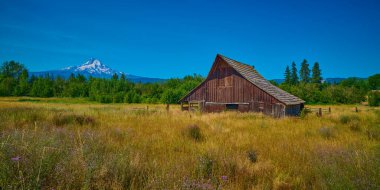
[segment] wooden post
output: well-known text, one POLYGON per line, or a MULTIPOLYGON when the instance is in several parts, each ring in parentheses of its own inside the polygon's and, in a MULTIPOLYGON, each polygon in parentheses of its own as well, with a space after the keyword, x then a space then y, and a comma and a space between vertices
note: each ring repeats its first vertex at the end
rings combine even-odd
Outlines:
POLYGON ((183 102, 181 102, 181 111, 183 111, 183 102))
POLYGON ((322 108, 319 108, 318 112, 318 116, 321 117, 322 117, 322 108))
POLYGON ((167 104, 166 107, 166 111, 169 112, 169 104, 167 104))
POLYGON ((148 111, 149 110, 149 106, 146 106, 146 110, 148 111))
POLYGON ((355 108, 355 112, 358 112, 358 108, 356 106, 355 108))
POLYGON ((198 109, 201 113, 203 109, 203 103, 205 102, 201 101, 199 102, 198 103, 198 109))
POLYGON ((329 113, 331 113, 331 107, 328 108, 329 113))

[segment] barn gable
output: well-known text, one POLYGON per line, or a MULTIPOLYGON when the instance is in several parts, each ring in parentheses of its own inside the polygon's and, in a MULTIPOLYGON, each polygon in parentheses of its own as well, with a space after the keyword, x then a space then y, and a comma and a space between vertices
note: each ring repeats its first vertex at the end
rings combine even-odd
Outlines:
POLYGON ((272 84, 259 74, 253 67, 236 61, 221 55, 216 55, 219 56, 236 70, 246 79, 261 89, 274 97, 286 105, 294 105, 302 103, 306 102, 305 101, 287 92, 272 84))

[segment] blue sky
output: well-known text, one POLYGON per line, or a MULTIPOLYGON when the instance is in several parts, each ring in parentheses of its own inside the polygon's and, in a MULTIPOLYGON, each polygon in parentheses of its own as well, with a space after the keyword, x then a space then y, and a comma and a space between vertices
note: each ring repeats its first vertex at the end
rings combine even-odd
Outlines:
POLYGON ((380 72, 380 1, 373 0, 301 1, 237 1, 211 1, 199 0, 153 1, 137 0, 115 1, 87 1, 67 0, 63 1, 41 0, 0 0, 0 61, 15 60, 25 64, 31 72, 55 69, 81 64, 91 58, 98 58, 105 64, 117 70, 136 75, 161 78, 180 77, 195 73, 206 75, 217 53, 253 65, 267 79, 282 78, 285 67, 293 61, 299 64, 305 57, 312 65, 316 60, 321 64, 323 77, 347 77, 351 76, 366 77, 380 72))

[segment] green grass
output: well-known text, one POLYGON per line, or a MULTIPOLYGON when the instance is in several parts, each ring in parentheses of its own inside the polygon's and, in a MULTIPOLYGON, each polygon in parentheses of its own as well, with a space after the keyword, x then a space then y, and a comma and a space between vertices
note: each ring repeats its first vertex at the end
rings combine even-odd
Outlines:
POLYGON ((1 98, 0 103, 0 189, 218 189, 380 189, 380 111, 362 106, 357 114, 350 106, 332 106, 332 114, 325 114, 321 119, 312 113, 302 118, 291 118, 275 119, 258 114, 229 112, 214 114, 207 114, 180 112, 178 106, 171 106, 169 113, 165 109, 165 105, 149 105, 148 111, 145 105, 111 104, 103 105, 75 99, 39 99, 39 101, 17 101, 21 98, 1 98))

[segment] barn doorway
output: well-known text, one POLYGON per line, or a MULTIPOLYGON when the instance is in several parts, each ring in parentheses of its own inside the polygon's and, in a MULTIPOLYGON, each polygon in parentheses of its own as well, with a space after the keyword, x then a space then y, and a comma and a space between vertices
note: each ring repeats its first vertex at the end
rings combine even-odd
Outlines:
POLYGON ((229 110, 238 110, 238 104, 226 104, 226 109, 229 110))

